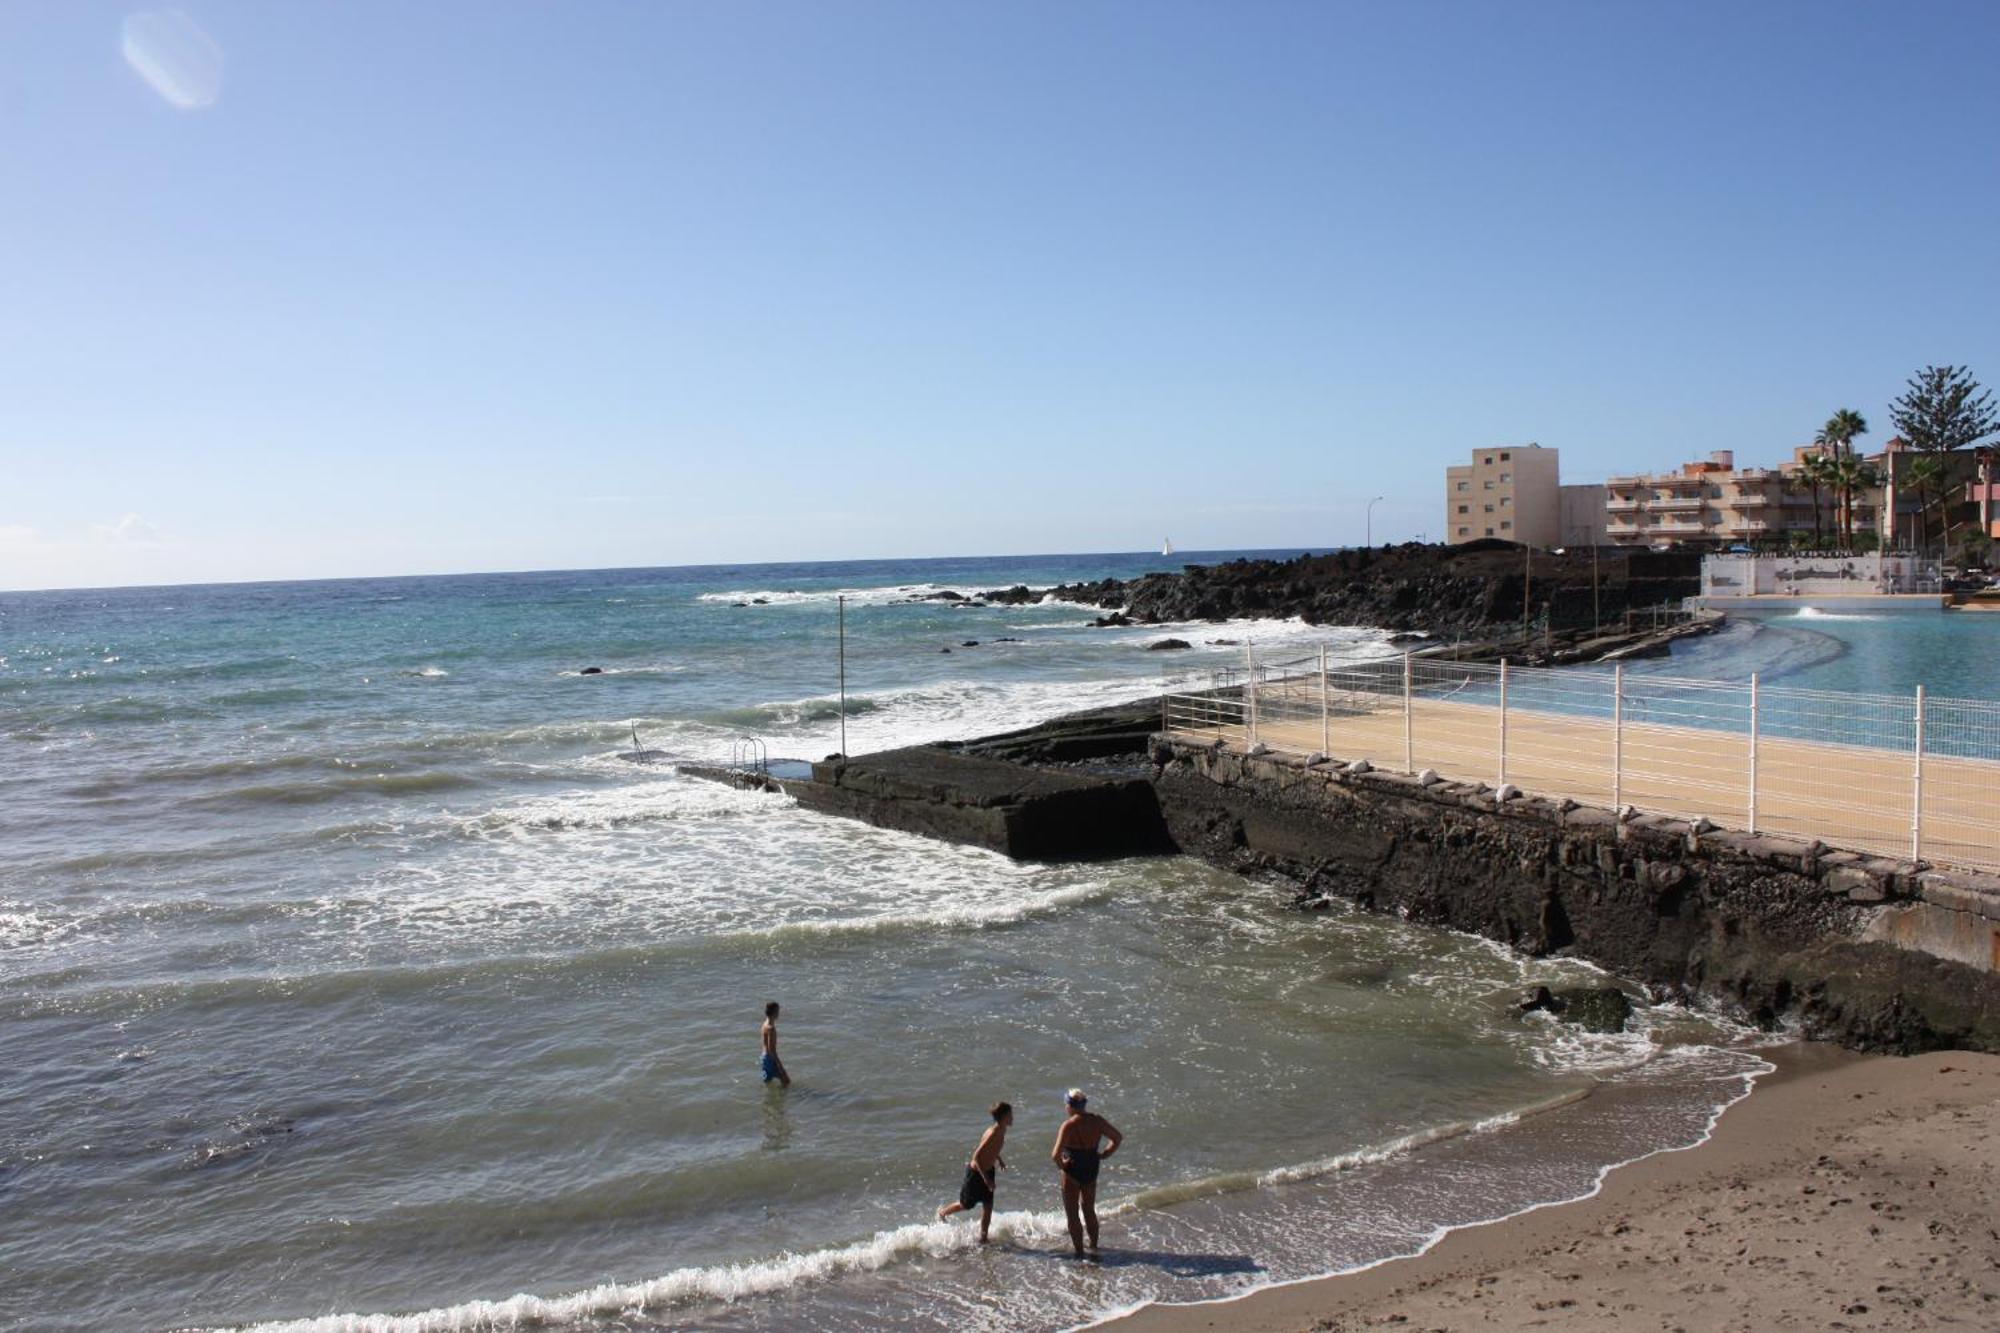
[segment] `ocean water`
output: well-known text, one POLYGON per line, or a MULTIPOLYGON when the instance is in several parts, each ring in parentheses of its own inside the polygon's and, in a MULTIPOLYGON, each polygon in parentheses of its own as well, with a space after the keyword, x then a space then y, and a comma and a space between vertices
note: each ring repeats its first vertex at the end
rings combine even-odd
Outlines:
POLYGON ((833 597, 848 594, 849 751, 1005 729, 1238 662, 1242 651, 1388 653, 1379 632, 1271 622, 1097 631, 1077 606, 953 609, 922 594, 1135 573, 1179 563, 1140 555, 504 575, 0 596, 0 1310, 0 1326, 35 1328, 612 1328, 1064 1328, 1149 1299, 1201 1299, 1416 1250, 1447 1228, 1588 1191, 1609 1163, 1695 1141, 1763 1066, 1744 1034, 1701 1014, 1645 1007, 1633 1033, 1595 1038, 1511 1009, 1523 986, 1607 979, 1577 961, 1521 959, 1482 941, 1352 913, 1294 913, 1284 892, 1174 857, 1046 868, 810 814, 777 797, 731 791, 618 757, 633 745, 714 760, 751 735, 777 755, 818 757, 837 747, 833 597), (1047 1152, 1063 1087, 1081 1082, 1130 1140, 1103 1176, 1104 1260, 1070 1262, 1047 1152), (1017 1105, 993 1245, 933 1220, 998 1097, 1017 1105), (765 1088, 754 1071, 760 1009, 777 998, 792 1088, 765 1088), (1196 644, 1188 654, 1146 651, 1167 632, 1196 644))

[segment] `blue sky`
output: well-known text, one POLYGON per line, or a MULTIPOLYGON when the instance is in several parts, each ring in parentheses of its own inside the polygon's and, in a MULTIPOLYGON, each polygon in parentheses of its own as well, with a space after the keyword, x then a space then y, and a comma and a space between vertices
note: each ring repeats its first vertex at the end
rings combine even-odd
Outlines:
POLYGON ((1858 407, 1886 438, 1888 399, 1926 362, 1959 362, 2000 383, 2000 5, 1299 3, 181 3, 179 16, 85 0, 14 0, 0 24, 0 587, 1009 552, 1328 545, 1359 540, 1370 495, 1377 539, 1438 534, 1442 467, 1484 444, 1533 440, 1562 449, 1566 480, 1671 464, 1718 447, 1771 463, 1839 406, 1858 407))

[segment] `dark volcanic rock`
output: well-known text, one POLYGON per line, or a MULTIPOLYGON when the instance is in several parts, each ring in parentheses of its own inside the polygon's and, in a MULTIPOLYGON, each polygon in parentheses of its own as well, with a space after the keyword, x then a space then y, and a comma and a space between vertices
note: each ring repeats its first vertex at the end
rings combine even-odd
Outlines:
POLYGON ((1588 988, 1567 988, 1554 994, 1553 1010, 1561 1020, 1598 1033, 1616 1033, 1624 1031, 1632 1007, 1629 998, 1618 987, 1592 987, 1588 988))
POLYGON ((580 669, 579 675, 598 675, 604 673, 604 669, 597 666, 591 666, 580 669))
POLYGON ((1133 620, 1122 613, 1114 612, 1109 615, 1096 618, 1091 622, 1091 626, 1100 628, 1109 627, 1128 627, 1134 624, 1133 620))
POLYGON ((1029 588, 1025 585, 1016 585, 1010 589, 991 590, 978 594, 981 601, 1001 605, 1025 605, 1039 600, 1044 593, 1029 588))
MULTIPOLYGON (((1304 556, 1285 561, 1243 559, 1213 566, 1189 566, 1182 572, 1064 585, 1048 590, 1058 599, 1118 612, 1097 624, 1219 621, 1242 617, 1299 617, 1311 624, 1373 625, 1395 630, 1464 635, 1519 628, 1525 618, 1538 623, 1545 617, 1557 629, 1619 624, 1626 610, 1674 601, 1698 591, 1699 555, 1678 552, 1600 551, 1594 567, 1589 551, 1534 552, 1531 572, 1522 546, 1489 540, 1457 546, 1415 544, 1304 556)), ((984 595, 1011 604, 1039 599, 1041 593, 1019 588, 984 595)))
POLYGON ((1193 646, 1187 641, 1175 638, 1167 638, 1154 642, 1148 646, 1148 651, 1186 650, 1193 646))

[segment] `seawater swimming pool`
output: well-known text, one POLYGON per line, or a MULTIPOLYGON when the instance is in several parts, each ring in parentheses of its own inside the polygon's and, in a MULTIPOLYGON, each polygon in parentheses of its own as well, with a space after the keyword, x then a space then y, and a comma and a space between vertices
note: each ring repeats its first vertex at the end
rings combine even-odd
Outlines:
POLYGON ((1772 614, 1730 613, 1730 623, 1720 634, 1677 644, 1672 658, 1632 665, 1631 671, 1745 681, 1754 670, 1768 683, 1792 687, 1884 694, 1912 694, 1920 683, 1930 694, 1971 699, 2000 699, 2000 616, 1964 611, 1837 612, 1806 608, 1772 614))

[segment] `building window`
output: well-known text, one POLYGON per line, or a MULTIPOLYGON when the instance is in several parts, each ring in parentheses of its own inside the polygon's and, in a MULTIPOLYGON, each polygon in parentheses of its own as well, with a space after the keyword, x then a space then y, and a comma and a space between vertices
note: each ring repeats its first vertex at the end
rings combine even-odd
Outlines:
POLYGON ((1489 491, 1494 489, 1494 482, 1489 479, 1483 482, 1483 489, 1489 491))
POLYGON ((1504 472, 1499 475, 1499 481, 1504 484, 1511 481, 1511 474, 1504 472))
POLYGON ((1495 530, 1491 527, 1487 527, 1485 530, 1485 535, 1490 537, 1495 535, 1495 530))
POLYGON ((1495 462, 1493 456, 1486 456, 1484 460, 1483 459, 1485 465, 1490 466, 1495 462))
POLYGON ((1511 529, 1512 525, 1510 520, 1503 520, 1500 525, 1503 530, 1511 529))
POLYGON ((1484 512, 1489 513, 1494 512, 1494 505, 1490 504, 1483 505, 1484 512))
POLYGON ((1462 504, 1457 506, 1457 513, 1463 515, 1469 513, 1469 506, 1462 504))
POLYGON ((1501 497, 1499 504, 1503 507, 1511 507, 1511 497, 1501 497))
POLYGON ((1470 528, 1462 526, 1458 528, 1458 535, 1462 537, 1470 535, 1470 528))
POLYGON ((1510 452, 1503 452, 1499 454, 1499 459, 1504 462, 1510 460, 1511 456, 1510 452))
POLYGON ((1461 480, 1456 483, 1456 491, 1463 492, 1469 490, 1469 482, 1461 480))

